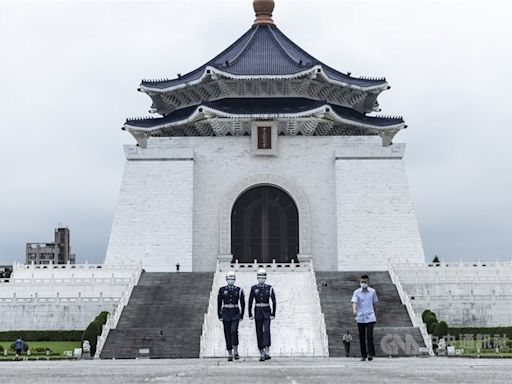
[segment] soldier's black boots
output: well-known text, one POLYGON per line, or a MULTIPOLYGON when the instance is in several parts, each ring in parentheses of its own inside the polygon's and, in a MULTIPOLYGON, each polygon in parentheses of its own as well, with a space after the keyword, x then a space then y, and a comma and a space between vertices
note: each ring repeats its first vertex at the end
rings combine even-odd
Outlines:
POLYGON ((265 361, 265 357, 263 356, 259 358, 260 363, 261 361, 265 361))
POLYGON ((240 358, 238 354, 235 354, 234 357, 235 360, 239 360, 239 358, 240 358))
POLYGON ((229 356, 228 359, 228 361, 233 361, 233 356, 229 356))
POLYGON ((264 359, 266 360, 270 360, 271 358, 271 356, 267 354, 265 354, 264 359))

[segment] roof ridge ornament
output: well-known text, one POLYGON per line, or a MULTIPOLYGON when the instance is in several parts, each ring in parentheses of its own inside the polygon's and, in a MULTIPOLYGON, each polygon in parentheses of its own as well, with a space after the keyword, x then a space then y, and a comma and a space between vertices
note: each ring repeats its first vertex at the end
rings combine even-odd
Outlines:
POLYGON ((274 0, 253 0, 253 7, 256 15, 256 19, 253 24, 254 26, 259 25, 275 25, 275 24, 272 18, 272 14, 275 6, 274 0))

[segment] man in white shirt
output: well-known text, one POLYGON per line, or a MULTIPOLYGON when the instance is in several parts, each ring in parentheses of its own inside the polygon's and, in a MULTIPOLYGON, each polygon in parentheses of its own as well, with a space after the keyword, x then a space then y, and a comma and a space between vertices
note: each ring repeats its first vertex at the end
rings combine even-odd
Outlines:
POLYGON ((375 351, 373 337, 373 329, 376 322, 376 317, 375 313, 377 308, 378 298, 375 289, 368 286, 369 282, 369 278, 368 275, 362 275, 360 279, 360 287, 354 291, 352 299, 352 307, 358 327, 361 353, 362 357, 361 361, 365 361, 367 357, 370 362, 375 355, 375 351))

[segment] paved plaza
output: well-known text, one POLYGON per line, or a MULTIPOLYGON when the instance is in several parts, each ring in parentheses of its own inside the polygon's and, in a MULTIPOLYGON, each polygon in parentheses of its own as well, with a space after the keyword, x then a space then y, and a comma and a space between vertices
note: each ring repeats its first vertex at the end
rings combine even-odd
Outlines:
POLYGON ((0 365, 4 382, 29 383, 79 383, 83 384, 154 383, 227 383, 256 383, 260 384, 273 383, 307 384, 348 383, 465 383, 505 383, 510 381, 512 360, 508 359, 419 358, 377 359, 371 362, 361 362, 355 358, 346 359, 336 358, 306 358, 302 359, 276 358, 268 362, 261 363, 253 359, 242 360, 232 363, 217 359, 153 360, 113 360, 91 361, 27 362, 7 362, 0 365))

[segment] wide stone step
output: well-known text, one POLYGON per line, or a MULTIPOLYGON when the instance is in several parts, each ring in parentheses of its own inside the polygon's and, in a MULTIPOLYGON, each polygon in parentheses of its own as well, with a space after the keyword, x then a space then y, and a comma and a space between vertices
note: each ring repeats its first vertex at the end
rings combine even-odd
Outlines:
POLYGON ((360 276, 365 273, 370 276, 370 285, 376 289, 379 300, 377 315, 377 323, 374 330, 374 341, 377 356, 404 356, 419 355, 419 348, 425 346, 420 331, 412 326, 411 320, 405 307, 401 302, 399 294, 391 280, 388 272, 349 272, 317 272, 316 274, 322 310, 324 315, 329 342, 329 356, 344 356, 345 352, 341 337, 347 329, 351 332, 353 339, 351 346, 351 354, 360 355, 357 325, 351 307, 351 300, 354 290, 358 288, 360 276))
POLYGON ((149 358, 188 358, 199 357, 200 341, 204 316, 208 309, 208 304, 213 278, 213 273, 183 273, 143 273, 138 285, 134 289, 127 305, 124 309, 116 329, 111 330, 101 354, 101 358, 138 358, 140 349, 149 349, 149 358), (160 334, 160 328, 164 328, 164 339, 162 340, 160 334))

